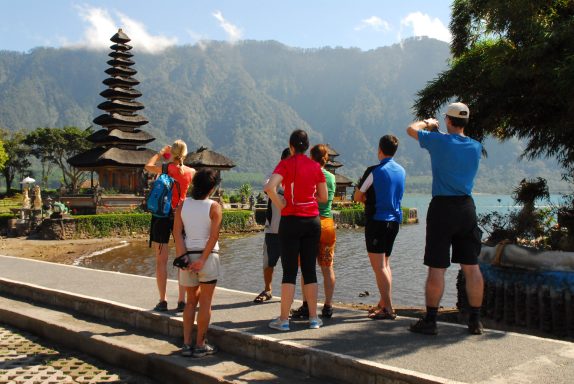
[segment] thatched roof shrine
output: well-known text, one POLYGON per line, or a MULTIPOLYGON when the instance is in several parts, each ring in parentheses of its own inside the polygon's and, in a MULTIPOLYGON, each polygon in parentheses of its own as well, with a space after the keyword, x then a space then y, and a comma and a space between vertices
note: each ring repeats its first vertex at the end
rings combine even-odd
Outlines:
POLYGON ((188 154, 185 159, 184 164, 191 167, 196 168, 208 167, 216 169, 230 169, 236 166, 235 165, 232 160, 228 158, 223 155, 202 146, 196 151, 188 154))

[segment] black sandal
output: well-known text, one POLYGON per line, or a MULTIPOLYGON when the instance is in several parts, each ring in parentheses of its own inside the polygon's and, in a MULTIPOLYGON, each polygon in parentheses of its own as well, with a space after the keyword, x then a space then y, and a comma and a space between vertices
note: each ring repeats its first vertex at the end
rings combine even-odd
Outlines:
POLYGON ((268 301, 272 299, 272 294, 268 291, 263 290, 254 300, 254 303, 262 303, 268 301))

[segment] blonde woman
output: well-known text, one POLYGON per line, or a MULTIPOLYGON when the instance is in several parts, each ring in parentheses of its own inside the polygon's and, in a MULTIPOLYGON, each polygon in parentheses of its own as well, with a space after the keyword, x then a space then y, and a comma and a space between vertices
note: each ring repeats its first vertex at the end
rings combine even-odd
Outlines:
MULTIPOLYGON (((169 239, 172 232, 174 219, 173 213, 178 206, 182 203, 186 196, 189 187, 195 174, 195 169, 185 166, 184 161, 187 154, 187 146, 183 140, 176 140, 171 146, 167 145, 149 159, 145 167, 146 172, 157 174, 162 174, 162 165, 155 165, 162 157, 169 161, 167 169, 168 175, 175 179, 177 185, 174 185, 171 204, 172 210, 168 218, 152 217, 150 228, 150 247, 154 248, 156 256, 156 280, 159 293, 159 302, 154 308, 155 311, 164 312, 168 309, 166 297, 167 275, 168 247, 169 239)), ((185 304, 185 288, 180 286, 178 298, 177 311, 180 312, 184 310, 185 304)))

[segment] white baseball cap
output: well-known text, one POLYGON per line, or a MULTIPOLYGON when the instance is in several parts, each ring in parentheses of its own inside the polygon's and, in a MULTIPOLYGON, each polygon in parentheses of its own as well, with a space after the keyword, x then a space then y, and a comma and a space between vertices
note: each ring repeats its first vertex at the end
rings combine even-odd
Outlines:
POLYGON ((456 102, 449 105, 448 104, 446 115, 449 116, 457 118, 469 118, 469 110, 468 106, 463 103, 459 102, 456 102))

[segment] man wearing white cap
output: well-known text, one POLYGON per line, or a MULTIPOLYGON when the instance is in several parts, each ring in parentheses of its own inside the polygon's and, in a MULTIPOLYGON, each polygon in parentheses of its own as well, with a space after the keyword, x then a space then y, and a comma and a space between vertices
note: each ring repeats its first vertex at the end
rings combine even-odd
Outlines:
POLYGON ((482 325, 480 321, 480 312, 483 296, 483 280, 477 261, 481 246, 481 232, 477 224, 476 209, 471 195, 475 177, 477 173, 482 150, 482 144, 464 135, 464 129, 469 119, 469 109, 465 104, 458 102, 449 105, 445 116, 446 134, 438 132, 439 122, 433 118, 412 123, 407 129, 407 134, 419 142, 420 146, 430 153, 433 179, 432 186, 432 196, 427 215, 426 240, 424 264, 428 266, 428 273, 425 290, 427 315, 409 327, 411 332, 432 335, 439 334, 436 322, 439 305, 444 289, 444 275, 451 262, 460 264, 466 280, 466 289, 470 307, 468 330, 470 334, 482 334, 482 325), (452 246, 452 261, 449 255, 452 246))

